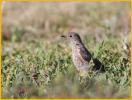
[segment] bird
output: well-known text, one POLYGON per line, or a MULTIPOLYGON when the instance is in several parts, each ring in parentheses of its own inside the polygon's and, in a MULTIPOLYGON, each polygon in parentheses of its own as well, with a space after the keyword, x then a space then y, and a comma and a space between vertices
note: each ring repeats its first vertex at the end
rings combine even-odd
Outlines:
POLYGON ((72 60, 74 65, 81 75, 87 75, 89 67, 88 66, 89 63, 92 59, 94 64, 93 70, 99 70, 100 66, 103 66, 101 62, 96 58, 94 59, 91 54, 85 46, 80 37, 78 33, 74 32, 68 32, 68 34, 66 35, 62 35, 62 37, 66 38, 68 42, 69 46, 70 45, 72 52, 72 60))

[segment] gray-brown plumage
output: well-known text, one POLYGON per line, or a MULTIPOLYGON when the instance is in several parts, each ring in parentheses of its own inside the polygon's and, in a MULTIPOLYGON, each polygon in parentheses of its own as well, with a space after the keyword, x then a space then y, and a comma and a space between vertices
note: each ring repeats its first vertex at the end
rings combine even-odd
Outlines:
MULTIPOLYGON (((83 43, 80 37, 77 33, 73 32, 70 32, 65 36, 62 37, 66 37, 69 43, 72 50, 72 59, 74 64, 76 68, 80 73, 85 73, 83 74, 87 73, 88 69, 88 64, 92 58, 92 57, 90 53, 86 48, 83 43)), ((93 66, 97 67, 100 67, 101 62, 99 60, 95 59, 93 59, 94 64, 96 64, 93 66), (97 64, 99 65, 96 65, 97 64)), ((94 68, 94 70, 97 69, 99 68, 94 68)))
POLYGON ((72 50, 72 59, 75 66, 78 71, 82 73, 83 71, 83 73, 87 73, 88 67, 88 63, 90 62, 91 58, 91 54, 90 53, 86 48, 82 42, 81 38, 80 37, 77 33, 73 32, 70 32, 66 37, 69 43, 72 50))

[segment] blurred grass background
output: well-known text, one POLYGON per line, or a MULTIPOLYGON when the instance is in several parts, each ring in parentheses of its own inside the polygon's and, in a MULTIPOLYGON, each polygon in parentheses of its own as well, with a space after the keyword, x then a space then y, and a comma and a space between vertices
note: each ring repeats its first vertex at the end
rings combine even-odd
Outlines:
POLYGON ((33 3, 25 2, 17 3, 4 3, 2 19, 2 61, 2 94, 3 98, 129 98, 130 96, 130 6, 129 2, 103 3, 37 3, 33 3), (68 45, 67 42, 60 37, 63 34, 65 34, 70 31, 74 31, 79 33, 85 44, 94 57, 97 57, 104 64, 106 72, 94 74, 96 73, 91 72, 88 77, 80 80, 78 73, 75 68, 71 60, 71 50, 68 45))

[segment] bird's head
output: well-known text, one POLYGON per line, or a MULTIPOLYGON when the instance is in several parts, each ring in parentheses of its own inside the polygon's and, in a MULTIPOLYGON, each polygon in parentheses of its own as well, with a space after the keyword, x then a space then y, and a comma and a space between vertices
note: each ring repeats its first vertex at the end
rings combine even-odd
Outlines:
POLYGON ((71 45, 73 46, 82 44, 81 38, 80 37, 78 33, 74 32, 70 32, 66 35, 61 36, 67 39, 67 40, 70 44, 71 45))

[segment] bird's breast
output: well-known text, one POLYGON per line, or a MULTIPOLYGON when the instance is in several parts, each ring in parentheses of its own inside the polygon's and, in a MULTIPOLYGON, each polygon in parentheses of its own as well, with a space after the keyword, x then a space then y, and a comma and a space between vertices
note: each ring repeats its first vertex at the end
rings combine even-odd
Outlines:
POLYGON ((87 63, 81 56, 80 51, 80 49, 78 48, 74 49, 72 49, 72 59, 74 64, 77 69, 78 70, 79 70, 86 67, 87 63))

